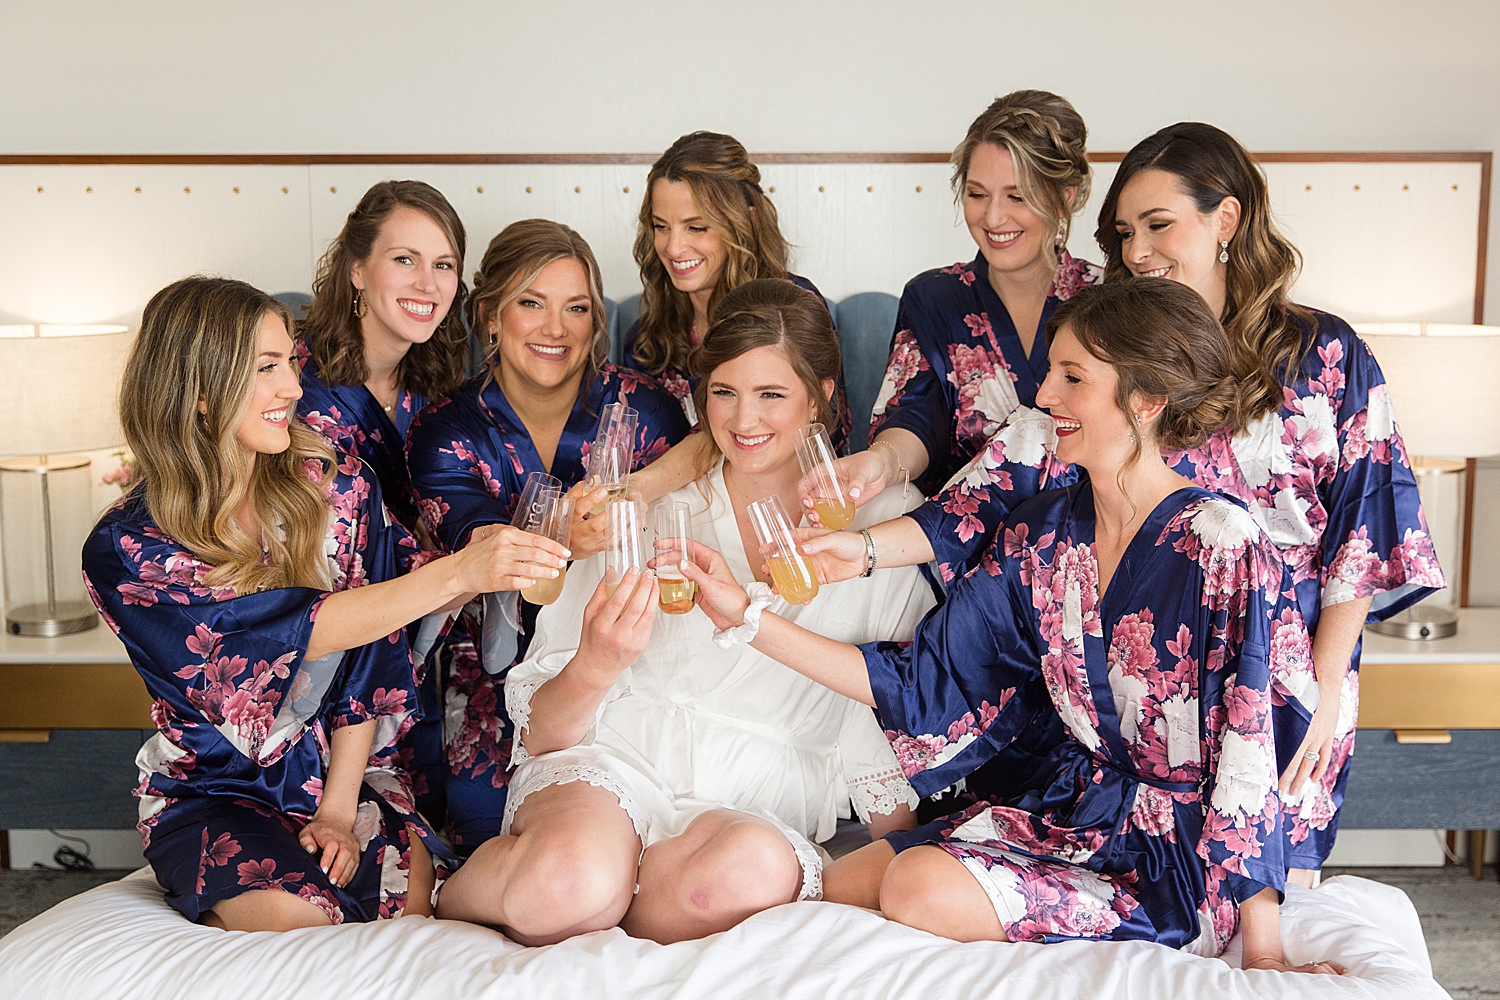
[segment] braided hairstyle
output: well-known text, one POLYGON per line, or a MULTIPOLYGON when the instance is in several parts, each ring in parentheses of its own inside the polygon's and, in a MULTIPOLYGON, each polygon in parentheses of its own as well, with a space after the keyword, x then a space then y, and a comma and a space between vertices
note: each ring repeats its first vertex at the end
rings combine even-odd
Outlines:
POLYGON ((990 143, 1008 150, 1014 162, 1019 193, 1028 207, 1049 225, 1053 244, 1059 252, 1048 261, 1054 266, 1070 235, 1072 216, 1087 203, 1093 176, 1086 152, 1087 130, 1084 121, 1069 101, 1053 93, 1038 90, 1019 90, 996 99, 973 123, 950 159, 954 168, 951 183, 956 200, 961 198, 973 153, 980 144, 990 143))
POLYGON ((1137 439, 1134 460, 1139 457, 1143 441, 1176 451, 1200 446, 1214 431, 1225 427, 1238 434, 1257 418, 1277 409, 1278 386, 1256 356, 1226 332, 1203 299, 1191 287, 1163 278, 1143 277, 1084 288, 1060 305, 1047 324, 1049 344, 1066 327, 1090 355, 1114 367, 1118 377, 1116 401, 1129 420, 1137 439), (1167 401, 1163 410, 1148 429, 1137 424, 1131 401, 1134 394, 1167 401))
POLYGON ((760 186, 760 173, 743 146, 732 136, 700 130, 681 137, 660 156, 648 173, 633 253, 641 274, 640 329, 634 348, 635 360, 649 374, 658 375, 668 367, 686 371, 694 313, 689 295, 676 289, 655 249, 652 193, 657 180, 687 183, 702 218, 725 243, 728 252, 709 304, 709 313, 727 293, 755 278, 787 278, 789 246, 779 228, 777 211, 760 186))

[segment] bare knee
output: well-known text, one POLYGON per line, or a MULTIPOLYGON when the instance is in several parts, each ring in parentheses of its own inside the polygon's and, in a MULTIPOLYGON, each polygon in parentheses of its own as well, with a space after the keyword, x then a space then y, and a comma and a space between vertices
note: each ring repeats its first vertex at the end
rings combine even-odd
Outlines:
POLYGON ((939 848, 925 845, 899 852, 886 868, 880 887, 879 896, 880 909, 888 919, 922 929, 931 929, 951 909, 952 901, 944 890, 941 875, 949 856, 939 848))
POLYGON ((768 824, 752 820, 742 820, 730 824, 685 860, 678 881, 677 893, 682 910, 711 921, 743 919, 746 914, 796 900, 802 883, 802 869, 794 850, 783 834, 768 824))
POLYGON ((204 924, 228 930, 253 931, 284 931, 307 927, 330 926, 332 921, 320 907, 294 894, 278 889, 263 889, 248 891, 232 898, 222 900, 200 918, 204 924))
POLYGON ((619 852, 585 838, 521 837, 511 875, 504 885, 501 905, 507 929, 522 943, 548 943, 575 934, 610 928, 617 925, 630 905, 635 883, 634 863, 623 864, 619 852))

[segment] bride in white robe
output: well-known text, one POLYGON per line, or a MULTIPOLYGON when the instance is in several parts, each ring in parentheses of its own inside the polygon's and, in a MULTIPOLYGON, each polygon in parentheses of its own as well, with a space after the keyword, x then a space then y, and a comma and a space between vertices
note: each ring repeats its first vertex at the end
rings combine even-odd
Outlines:
MULTIPOLYGON (((506 678, 506 704, 517 726, 504 832, 483 844, 443 886, 436 915, 493 925, 523 944, 544 944, 618 925, 630 934, 666 943, 714 934, 765 908, 820 895, 822 860, 813 842, 828 837, 849 800, 876 836, 913 825, 915 798, 871 710, 809 682, 740 641, 725 650, 713 642, 714 627, 697 607, 680 617, 660 614, 655 576, 630 571, 611 596, 602 585, 604 555, 574 563, 558 601, 540 613, 527 657, 506 678)), ((829 422, 840 356, 830 317, 819 299, 784 281, 757 279, 726 295, 692 361, 707 454, 721 454, 698 479, 664 498, 691 504, 693 538, 727 556, 738 579, 768 581, 746 507, 773 494, 789 509, 800 509, 795 434, 807 422, 829 422)), ((776 598, 772 607, 805 627, 848 643, 909 638, 935 598, 917 570, 904 567, 828 586, 801 608, 776 598)), ((902 502, 894 493, 860 510, 860 524, 900 515, 902 502)), ((553 340, 538 334, 539 345, 572 347, 561 323, 553 340)))

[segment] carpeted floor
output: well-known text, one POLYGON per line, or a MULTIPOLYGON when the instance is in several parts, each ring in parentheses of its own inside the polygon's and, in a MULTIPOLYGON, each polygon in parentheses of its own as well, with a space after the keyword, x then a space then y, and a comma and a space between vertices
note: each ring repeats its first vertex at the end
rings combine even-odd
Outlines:
MULTIPOLYGON (((1492 867, 1483 881, 1474 881, 1463 867, 1444 868, 1386 868, 1328 869, 1325 874, 1355 874, 1400 887, 1411 897, 1420 915, 1436 979, 1457 1000, 1487 1000, 1500 997, 1500 884, 1492 867)), ((0 936, 63 899, 128 874, 122 871, 77 872, 32 870, 0 870, 0 936)))

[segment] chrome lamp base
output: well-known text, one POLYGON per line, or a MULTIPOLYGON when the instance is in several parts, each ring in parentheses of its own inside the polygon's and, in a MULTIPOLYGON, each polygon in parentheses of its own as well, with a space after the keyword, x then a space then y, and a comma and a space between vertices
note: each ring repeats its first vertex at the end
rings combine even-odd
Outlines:
POLYGON ((6 614, 6 629, 11 635, 51 637, 83 632, 98 626, 99 618, 92 604, 80 602, 59 602, 51 611, 46 604, 29 604, 9 609, 6 614))
POLYGON ((1370 630, 1380 634, 1411 640, 1429 640, 1451 637, 1458 632, 1457 614, 1450 609, 1439 606, 1433 607, 1421 602, 1384 621, 1367 626, 1370 630))

